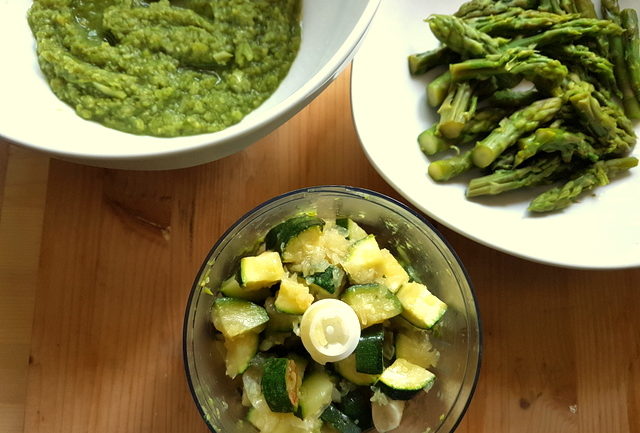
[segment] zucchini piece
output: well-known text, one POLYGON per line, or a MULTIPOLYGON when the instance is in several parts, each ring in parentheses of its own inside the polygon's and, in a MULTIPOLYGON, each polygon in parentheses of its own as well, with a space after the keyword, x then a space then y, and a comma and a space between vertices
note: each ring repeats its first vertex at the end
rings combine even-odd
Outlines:
POLYGON ((372 427, 372 413, 371 392, 369 387, 358 387, 344 395, 337 406, 340 410, 358 425, 362 430, 366 430, 372 427))
POLYGON ((239 374, 244 372, 249 366, 251 361, 257 352, 259 341, 259 337, 257 333, 253 332, 247 332, 232 338, 225 338, 224 344, 226 349, 225 362, 227 376, 234 378, 239 374))
POLYGON ((356 368, 358 372, 370 374, 380 374, 384 371, 383 358, 384 330, 382 325, 378 324, 362 331, 358 344, 355 350, 356 368))
POLYGON ((220 331, 226 338, 233 338, 247 332, 260 332, 264 327, 269 318, 265 309, 254 303, 248 301, 232 298, 221 297, 216 299, 212 311, 212 321, 216 329, 220 331))
POLYGON ((321 231, 326 222, 322 219, 312 215, 301 215, 287 220, 273 227, 267 234, 265 238, 265 245, 268 250, 276 251, 282 254, 284 254, 290 241, 296 238, 302 233, 313 227, 317 228, 321 231))
POLYGON ((265 360, 262 381, 262 391, 269 408, 274 412, 293 412, 298 408, 299 394, 299 380, 296 368, 296 363, 292 359, 284 358, 270 358, 265 360))
POLYGON ((331 378, 323 368, 314 372, 304 377, 300 390, 299 411, 300 415, 303 419, 312 418, 317 418, 331 402, 335 386, 331 378))
POLYGON ((346 257, 342 264, 349 277, 350 281, 355 284, 363 284, 372 282, 379 277, 379 268, 383 261, 383 256, 374 235, 368 235, 368 236, 354 243, 349 249, 346 257))
POLYGON ((302 283, 296 281, 287 277, 286 277, 281 280, 279 291, 277 292, 274 305, 278 311, 289 314, 303 314, 315 299, 309 292, 309 287, 302 283))
POLYGON ((222 282, 220 289, 220 292, 229 297, 247 300, 253 302, 260 302, 265 300, 271 293, 270 287, 266 287, 256 290, 248 290, 240 285, 235 275, 222 282))
POLYGON ((261 432, 270 433, 319 433, 322 426, 322 420, 316 419, 302 420, 289 413, 277 413, 270 411, 265 405, 258 408, 254 407, 249 408, 246 418, 249 422, 261 432))
POLYGON ((269 317, 269 321, 267 325, 268 330, 276 332, 291 332, 300 322, 302 316, 284 313, 277 311, 273 297, 270 297, 265 300, 265 309, 269 317))
POLYGON ((318 296, 320 298, 332 297, 337 298, 340 294, 345 282, 345 272, 340 267, 333 265, 329 265, 325 270, 313 274, 306 277, 305 280, 310 287, 318 296))
POLYGON ((253 256, 243 257, 240 261, 240 278, 242 286, 247 290, 256 290, 271 286, 280 281, 284 274, 284 269, 279 254, 272 251, 266 251, 257 256, 253 256))
POLYGON ((408 400, 419 391, 426 387, 430 387, 433 383, 435 379, 435 375, 429 371, 402 358, 397 358, 392 365, 386 368, 380 376, 376 386, 392 400, 408 400))
POLYGON ((343 413, 333 405, 329 405, 322 413, 320 416, 321 420, 327 423, 341 433, 361 433, 361 428, 352 421, 348 416, 343 413))
POLYGON ((405 359, 414 364, 424 368, 436 367, 439 357, 439 353, 432 345, 430 341, 428 332, 419 330, 415 328, 411 330, 405 328, 398 331, 395 337, 395 348, 397 357, 405 359))
POLYGON ((384 286, 379 284, 365 284, 350 286, 342 296, 341 300, 348 304, 356 313, 363 328, 376 324, 400 314, 403 310, 400 300, 384 286))
POLYGON ((415 326, 424 329, 429 329, 435 325, 442 317, 446 313, 447 305, 434 295, 430 293, 426 286, 419 283, 414 282, 403 285, 396 294, 403 307, 402 316, 415 326))
POLYGON ((392 293, 396 293, 400 288, 400 287, 409 282, 409 275, 394 256, 393 256, 389 250, 385 249, 381 249, 382 261, 379 270, 379 275, 375 281, 385 285, 392 293))
POLYGON ((336 221, 336 225, 344 228, 347 232, 346 238, 352 241, 357 241, 364 238, 368 235, 365 230, 360 227, 356 222, 349 218, 337 218, 336 221))
POLYGON ((344 378, 348 381, 356 385, 360 385, 364 386, 374 384, 378 379, 379 375, 375 375, 357 372, 356 367, 356 361, 355 354, 353 353, 346 358, 333 364, 336 371, 344 378))

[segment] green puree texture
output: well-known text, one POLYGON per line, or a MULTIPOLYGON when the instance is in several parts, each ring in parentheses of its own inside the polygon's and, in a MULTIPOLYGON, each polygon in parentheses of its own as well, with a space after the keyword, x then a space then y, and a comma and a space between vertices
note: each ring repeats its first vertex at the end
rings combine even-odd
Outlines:
POLYGON ((136 134, 170 137, 218 131, 238 122, 273 93, 288 71, 297 53, 300 43, 299 0, 161 0, 156 2, 139 0, 35 0, 27 16, 36 40, 40 66, 54 93, 62 100, 74 108, 78 115, 116 129, 136 134))

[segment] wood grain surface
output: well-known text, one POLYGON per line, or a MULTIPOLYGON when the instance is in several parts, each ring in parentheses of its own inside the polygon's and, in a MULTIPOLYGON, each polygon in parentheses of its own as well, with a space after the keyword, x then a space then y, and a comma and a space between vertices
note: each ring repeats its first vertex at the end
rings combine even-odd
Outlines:
MULTIPOLYGON (((222 232, 244 213, 270 197, 295 188, 321 184, 347 184, 370 188, 400 198, 371 168, 358 142, 351 119, 348 70, 308 107, 272 134, 238 154, 196 168, 159 172, 131 172, 87 167, 45 158, 0 142, 1 210, 0 233, 0 433, 140 433, 207 432, 188 391, 181 356, 181 326, 187 297, 195 274, 208 250, 222 232)), ((458 431, 466 433, 549 432, 640 433, 640 269, 599 272, 569 270, 532 263, 494 251, 438 225, 465 263, 475 286, 483 322, 484 342, 483 364, 476 394, 458 431)))

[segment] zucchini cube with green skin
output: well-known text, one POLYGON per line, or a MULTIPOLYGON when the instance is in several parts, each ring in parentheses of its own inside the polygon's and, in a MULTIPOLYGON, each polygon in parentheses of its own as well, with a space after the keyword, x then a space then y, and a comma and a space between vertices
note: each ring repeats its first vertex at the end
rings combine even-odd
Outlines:
POLYGON ((273 227, 267 234, 265 238, 265 245, 268 250, 276 251, 283 254, 287 248, 288 244, 302 233, 313 227, 319 228, 320 232, 325 224, 325 221, 313 215, 301 215, 289 219, 273 227))
POLYGON ((216 329, 222 333, 225 338, 233 338, 247 332, 260 332, 265 326, 269 319, 266 311, 263 307, 248 301, 232 298, 221 297, 215 300, 212 311, 212 321, 216 329))
POLYGON ((333 364, 336 371, 345 379, 353 384, 365 386, 374 384, 378 379, 379 375, 361 373, 356 370, 356 361, 355 352, 348 356, 348 357, 333 364))
POLYGON ((234 378, 239 374, 244 372, 249 366, 258 349, 259 339, 258 333, 254 332, 246 332, 233 338, 226 338, 224 343, 226 350, 225 363, 227 376, 234 378))
POLYGON ((362 429, 351 420, 348 416, 343 413, 333 405, 329 405, 322 413, 320 417, 321 420, 328 424, 340 433, 361 433, 362 429))
POLYGON ((342 296, 341 300, 348 304, 356 313, 363 329, 369 326, 375 325, 402 313, 403 309, 402 305, 399 299, 383 285, 377 284, 363 284, 349 287, 342 296))
POLYGON ((424 329, 430 329, 440 320, 447 310, 447 305, 430 292, 425 285, 415 282, 411 282, 402 286, 396 294, 403 307, 402 316, 417 327, 424 329))
POLYGON ((240 261, 240 277, 242 285, 246 290, 257 290, 269 287, 280 281, 284 274, 284 270, 279 253, 272 251, 266 251, 257 256, 243 257, 240 261))
POLYGON ((379 276, 376 278, 376 282, 383 284, 393 293, 396 293, 400 287, 409 282, 409 275, 398 261, 388 249, 381 249, 382 261, 379 266, 379 276))
POLYGON ((305 277, 305 280, 310 287, 319 299, 328 298, 337 298, 340 294, 345 282, 345 272, 339 267, 334 265, 330 265, 324 270, 305 277))
POLYGON ((241 286, 235 275, 222 282, 220 290, 225 296, 235 298, 242 299, 254 302, 260 302, 265 300, 271 293, 270 288, 266 287, 256 290, 248 290, 241 286))
POLYGON ((301 315, 294 315, 281 312, 276 309, 274 299, 273 297, 270 297, 265 300, 264 306, 269 317, 269 321, 267 325, 267 329, 274 332, 290 332, 301 322, 301 315))
POLYGON ((298 376, 298 371, 294 360, 287 358, 269 358, 265 361, 262 379, 262 391, 269 408, 274 412, 295 412, 298 406, 299 398, 299 389, 301 380, 298 376))
POLYGON ((280 287, 276 295, 275 302, 275 307, 278 311, 289 314, 294 314, 298 315, 304 313, 314 300, 313 295, 309 293, 309 288, 305 285, 290 278, 286 277, 281 280, 280 287))
POLYGON ((317 370, 304 377, 300 390, 299 409, 299 414, 303 419, 312 418, 317 418, 332 401, 332 396, 334 391, 335 385, 332 379, 325 370, 317 370))
POLYGON ((385 394, 393 400, 408 400, 421 390, 432 385, 435 379, 435 375, 426 369, 421 367, 401 358, 397 358, 392 365, 386 368, 380 376, 376 386, 385 394))
POLYGON ((349 218, 340 218, 336 219, 336 225, 345 228, 347 232, 346 238, 352 241, 357 241, 364 238, 368 235, 366 231, 359 226, 356 222, 349 218))
POLYGON ((369 374, 378 374, 382 373, 384 368, 383 359, 384 330, 382 325, 378 324, 362 331, 358 344, 354 352, 356 360, 356 371, 369 374))
POLYGON ((378 276, 378 269, 383 261, 383 256, 374 235, 368 235, 368 236, 354 243, 348 251, 345 259, 342 264, 349 277, 350 281, 355 284, 363 284, 373 282, 378 276))
POLYGON ((363 430, 367 430, 373 426, 372 419, 372 406, 371 397, 372 395, 370 387, 366 387, 360 386, 344 395, 337 406, 340 410, 358 425, 363 430))

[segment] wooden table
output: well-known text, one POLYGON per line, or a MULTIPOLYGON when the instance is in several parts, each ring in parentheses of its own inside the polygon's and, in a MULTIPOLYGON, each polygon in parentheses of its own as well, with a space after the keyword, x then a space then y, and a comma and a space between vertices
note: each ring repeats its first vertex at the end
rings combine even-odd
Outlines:
MULTIPOLYGON (((399 198, 368 163, 355 134, 350 113, 348 70, 306 109, 268 137, 233 156, 198 167, 165 172, 130 172, 87 167, 52 159, 0 141, 0 433, 168 433, 207 432, 188 391, 181 358, 181 329, 185 303, 196 271, 212 243, 238 216, 268 198, 298 187, 332 183, 368 187, 399 198)), ((575 432, 640 433, 640 269, 601 272, 569 270, 528 262, 481 246, 439 225, 465 263, 476 289, 483 322, 484 354, 479 385, 459 433, 575 432)))

